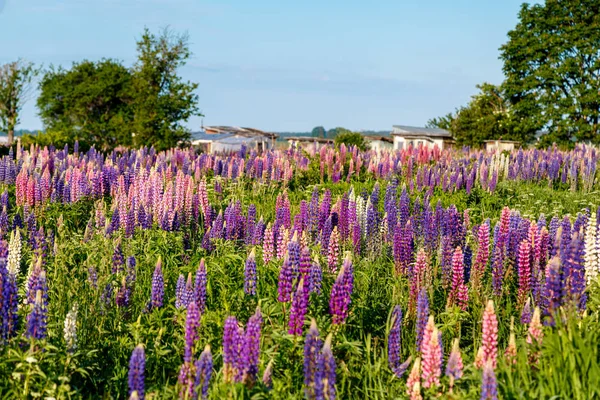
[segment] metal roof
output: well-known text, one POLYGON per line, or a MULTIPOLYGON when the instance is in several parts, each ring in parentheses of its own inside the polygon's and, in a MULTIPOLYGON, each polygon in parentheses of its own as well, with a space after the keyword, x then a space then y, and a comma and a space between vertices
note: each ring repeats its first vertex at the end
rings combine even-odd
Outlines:
POLYGON ((196 132, 192 132, 191 135, 191 140, 194 141, 200 140, 201 141, 209 141, 213 142, 215 141, 219 141, 223 139, 229 138, 234 136, 235 135, 230 133, 216 134, 209 134, 203 131, 198 131, 196 132))
POLYGON ((438 128, 433 128, 417 127, 401 125, 393 125, 394 131, 390 134, 394 135, 407 136, 413 136, 420 135, 418 136, 441 137, 446 137, 451 138, 452 136, 450 132, 446 130, 438 128))
POLYGON ((247 144, 252 143, 262 138, 254 137, 245 137, 233 136, 231 137, 230 137, 218 140, 219 144, 226 144, 230 145, 243 144, 247 144))

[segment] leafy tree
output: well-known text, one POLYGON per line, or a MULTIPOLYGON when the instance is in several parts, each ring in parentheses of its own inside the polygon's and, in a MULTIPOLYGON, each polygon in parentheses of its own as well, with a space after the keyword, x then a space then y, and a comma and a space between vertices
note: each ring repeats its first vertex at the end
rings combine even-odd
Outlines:
POLYGON ((318 126, 312 129, 311 135, 312 137, 325 138, 326 136, 326 132, 325 128, 321 126, 318 126))
POLYGON ((15 128, 19 121, 19 115, 31 92, 33 80, 40 70, 35 68, 33 63, 20 60, 0 66, 0 130, 7 132, 9 146, 13 143, 15 128))
POLYGON ((343 143, 346 145, 352 145, 356 146, 363 151, 367 149, 367 144, 365 139, 363 135, 357 132, 353 132, 346 130, 344 131, 346 132, 338 133, 333 142, 338 146, 343 143))
POLYGON ((476 87, 481 91, 472 97, 471 101, 465 106, 458 109, 454 114, 450 113, 442 117, 431 119, 427 126, 450 130, 458 145, 481 146, 485 140, 506 139, 528 142, 532 140, 535 132, 524 128, 512 115, 510 104, 505 98, 501 87, 486 82, 476 87))
POLYGON ((72 142, 78 139, 83 149, 95 144, 101 150, 111 149, 119 145, 131 145, 130 126, 133 120, 131 105, 132 98, 131 94, 132 76, 129 70, 117 61, 106 59, 97 62, 89 61, 74 63, 70 70, 52 67, 45 74, 40 84, 41 93, 37 101, 40 115, 48 131, 55 131, 47 137, 59 137, 72 142))
POLYGON ((542 4, 523 4, 519 13, 519 21, 515 28, 508 33, 509 41, 501 47, 501 58, 504 63, 503 69, 506 76, 505 89, 514 114, 529 131, 548 127, 549 133, 547 139, 562 143, 569 143, 572 137, 582 141, 599 142, 600 98, 600 2, 596 0, 548 0, 542 4))
POLYGON ((333 139, 337 136, 344 133, 351 133, 351 131, 345 128, 341 127, 335 127, 337 128, 333 128, 328 131, 327 132, 327 138, 333 139))
POLYGON ((146 29, 137 44, 138 59, 133 69, 133 109, 134 119, 132 127, 134 133, 133 142, 136 146, 145 145, 151 143, 160 150, 176 146, 190 137, 190 132, 181 124, 194 115, 200 115, 198 107, 198 97, 194 92, 198 84, 184 81, 177 73, 178 68, 183 67, 190 55, 187 35, 178 36, 166 28, 159 37, 151 33, 146 29))

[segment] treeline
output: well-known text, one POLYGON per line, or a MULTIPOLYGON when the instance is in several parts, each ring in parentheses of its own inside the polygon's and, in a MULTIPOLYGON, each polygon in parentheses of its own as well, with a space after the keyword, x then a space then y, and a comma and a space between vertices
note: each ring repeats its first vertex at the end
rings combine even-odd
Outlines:
POLYGON ((596 0, 547 0, 542 4, 523 4, 519 14, 519 21, 515 28, 508 33, 508 41, 499 49, 506 80, 499 85, 485 83, 478 86, 479 91, 468 104, 444 116, 430 120, 428 125, 448 129, 454 136, 458 144, 476 146, 489 139, 511 139, 529 143, 539 140, 540 147, 555 143, 569 148, 576 142, 600 144, 600 2, 596 0))
POLYGON ((5 65, 0 71, 0 130, 7 131, 11 143, 14 136, 14 128, 18 121, 18 115, 31 89, 31 83, 36 75, 42 75, 39 84, 40 95, 37 100, 37 107, 45 128, 44 132, 36 135, 24 135, 22 139, 25 144, 33 142, 43 145, 61 146, 78 141, 81 149, 93 146, 101 150, 110 150, 119 146, 134 147, 151 145, 160 150, 186 144, 191 132, 182 124, 194 115, 201 115, 198 107, 197 84, 182 79, 178 72, 190 57, 188 35, 178 35, 167 29, 155 35, 146 29, 137 43, 137 58, 134 64, 128 67, 118 60, 110 59, 76 62, 68 69, 52 66, 43 71, 22 60, 5 65))

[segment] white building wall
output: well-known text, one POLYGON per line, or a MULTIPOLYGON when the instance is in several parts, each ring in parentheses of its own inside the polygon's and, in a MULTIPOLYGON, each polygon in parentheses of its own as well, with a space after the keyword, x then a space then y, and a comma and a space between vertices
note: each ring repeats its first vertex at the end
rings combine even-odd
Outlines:
POLYGON ((415 146, 415 147, 421 144, 424 146, 433 148, 436 144, 440 149, 444 149, 444 140, 441 138, 429 138, 426 140, 423 138, 418 138, 398 136, 393 136, 394 142, 392 147, 396 150, 404 149, 411 145, 415 146))
POLYGON ((388 150, 393 148, 394 144, 387 142, 379 140, 372 140, 367 142, 371 150, 379 151, 382 150, 388 150))

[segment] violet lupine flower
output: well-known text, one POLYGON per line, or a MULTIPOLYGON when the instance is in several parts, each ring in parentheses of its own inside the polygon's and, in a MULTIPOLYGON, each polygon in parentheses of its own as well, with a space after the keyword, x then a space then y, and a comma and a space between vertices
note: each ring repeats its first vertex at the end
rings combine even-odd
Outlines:
POLYGON ((424 287, 420 292, 418 297, 417 306, 416 333, 416 342, 417 352, 422 352, 422 346, 424 334, 426 327, 429 315, 429 301, 426 289, 424 287))
POLYGON ((132 397, 134 392, 140 400, 144 400, 145 396, 145 352, 142 344, 138 344, 133 351, 130 359, 128 376, 129 396, 132 397))
POLYGON ((153 275, 152 281, 151 292, 151 309, 159 308, 163 306, 164 292, 164 281, 162 269, 161 264, 160 258, 157 262, 153 275))
POLYGON ((564 269, 564 274, 565 284, 563 289, 565 301, 571 301, 582 310, 586 308, 587 296, 585 292, 586 288, 585 274, 584 255, 585 250, 584 245, 584 241, 580 239, 580 233, 576 232, 573 236, 569 244, 568 253, 567 265, 564 269))
POLYGON ((410 361, 403 363, 400 362, 401 333, 402 317, 402 311, 399 305, 396 305, 392 313, 391 328, 388 337, 388 363, 390 368, 395 375, 395 376, 399 378, 403 376, 407 369, 410 361))
POLYGON ((206 292, 207 278, 207 274, 204 257, 200 262, 196 273, 194 287, 194 299, 196 303, 201 314, 205 312, 206 306, 206 298, 207 294, 206 292))
POLYGON ((544 296, 545 314, 552 316, 562 304, 563 283, 560 261, 558 257, 553 257, 548 263, 546 270, 546 277, 544 291, 544 296))
POLYGON ((527 300, 523 308, 520 318, 520 322, 525 325, 529 324, 531 320, 532 316, 532 313, 531 302, 530 298, 527 298, 527 300))
POLYGON ((319 336, 319 332, 315 320, 312 318, 310 328, 305 337, 304 350, 304 367, 303 365, 304 377, 305 393, 307 398, 311 399, 315 399, 316 374, 319 355, 319 350, 323 344, 319 336))
POLYGON ((524 240, 519 244, 518 257, 518 275, 519 279, 518 298, 518 303, 519 307, 523 307, 531 291, 531 245, 528 240, 524 240))
POLYGON ((1 339, 5 341, 15 335, 18 327, 18 290, 16 277, 5 268, 6 260, 3 256, 0 260, 0 319, 1 323, 0 328, 1 339))
POLYGON ((176 286, 176 291, 175 306, 178 310, 179 309, 184 307, 185 287, 186 284, 185 279, 183 274, 180 274, 177 281, 176 286))
POLYGON ((330 333, 325 341, 322 351, 318 358, 316 374, 315 375, 315 399, 322 399, 335 400, 336 396, 336 390, 335 386, 336 380, 336 363, 331 348, 331 341, 332 337, 330 333))
POLYGON ((245 264, 244 275, 244 290, 245 294, 250 295, 256 295, 257 280, 256 265, 255 256, 255 252, 254 248, 253 248, 247 259, 245 264))
POLYGON ((484 311, 483 315, 482 338, 482 345, 484 358, 484 362, 491 360, 493 368, 495 368, 497 363, 498 333, 498 321, 495 313, 493 301, 489 300, 484 311))
POLYGON ((322 270, 317 256, 316 255, 311 265, 310 276, 311 292, 319 294, 321 293, 322 275, 322 270))
POLYGON ((42 299, 42 290, 37 290, 34 302, 30 313, 27 317, 27 324, 26 337, 36 339, 45 339, 47 332, 46 333, 47 326, 47 307, 42 299))
POLYGON ((430 316, 425 331, 422 346, 422 373, 423 387, 428 388, 432 386, 439 386, 440 382, 442 362, 441 344, 439 340, 439 330, 435 327, 433 316, 430 316))
POLYGON ((337 278, 333 285, 330 297, 330 312, 333 316, 332 323, 336 325, 345 323, 348 316, 348 310, 351 300, 351 296, 353 288, 353 268, 349 253, 348 253, 341 268, 337 278))
POLYGON ((288 333, 292 335, 302 335, 304 320, 308 308, 309 292, 305 284, 303 278, 301 278, 296 291, 292 299, 292 302, 290 310, 289 328, 288 333))
POLYGON ((481 400, 498 400, 497 386, 497 382, 495 374, 492 360, 489 360, 485 363, 482 378, 482 383, 481 400))
POLYGON ((193 351, 194 345, 198 337, 198 329, 200 325, 200 314, 196 304, 193 300, 187 307, 186 323, 185 328, 185 337, 184 360, 185 363, 191 363, 193 358, 193 351))
POLYGON ((293 280, 294 279, 293 272, 293 267, 290 261, 288 253, 285 255, 284 261, 280 270, 278 282, 278 302, 289 302, 291 296, 293 280))
POLYGON ((125 264, 125 260, 123 254, 120 243, 117 243, 114 250, 112 260, 112 273, 115 274, 121 271, 122 270, 122 266, 125 264))
POLYGON ((461 378, 463 373, 463 365, 461 353, 459 347, 459 341, 457 337, 453 342, 452 350, 448 359, 447 365, 446 366, 445 375, 450 378, 450 388, 452 388, 455 381, 461 378))
POLYGON ((312 284, 310 278, 311 262, 312 262, 310 250, 308 246, 303 245, 300 256, 299 273, 300 277, 304 278, 305 281, 310 292, 312 289, 312 284))
POLYGON ((194 392, 194 397, 195 399, 199 397, 200 399, 204 400, 208 398, 208 392, 210 381, 212 374, 213 364, 213 360, 210 348, 211 347, 207 344, 199 359, 195 362, 195 366, 196 374, 194 384, 194 388, 200 392, 198 393, 194 392))
POLYGON ((244 338, 243 331, 239 328, 237 319, 230 315, 225 321, 223 339, 223 376, 224 382, 234 382, 239 372, 240 361, 244 338))
POLYGON ((504 270, 504 251, 502 246, 498 245, 493 249, 492 266, 492 281, 493 291, 496 296, 500 296, 502 293, 503 280, 504 270))
POLYGON ((117 291, 115 299, 115 304, 119 307, 126 307, 129 305, 130 299, 130 290, 127 284, 126 278, 124 277, 123 276, 121 286, 117 291))
POLYGON ((242 353, 242 366, 243 370, 241 379, 248 385, 252 385, 257 380, 259 358, 260 354, 260 342, 262 321, 262 315, 259 307, 257 308, 253 316, 250 317, 247 324, 245 333, 244 346, 242 353))
POLYGON ((264 371, 262 378, 262 382, 268 390, 272 389, 272 385, 273 365, 273 360, 271 359, 268 364, 264 371))

